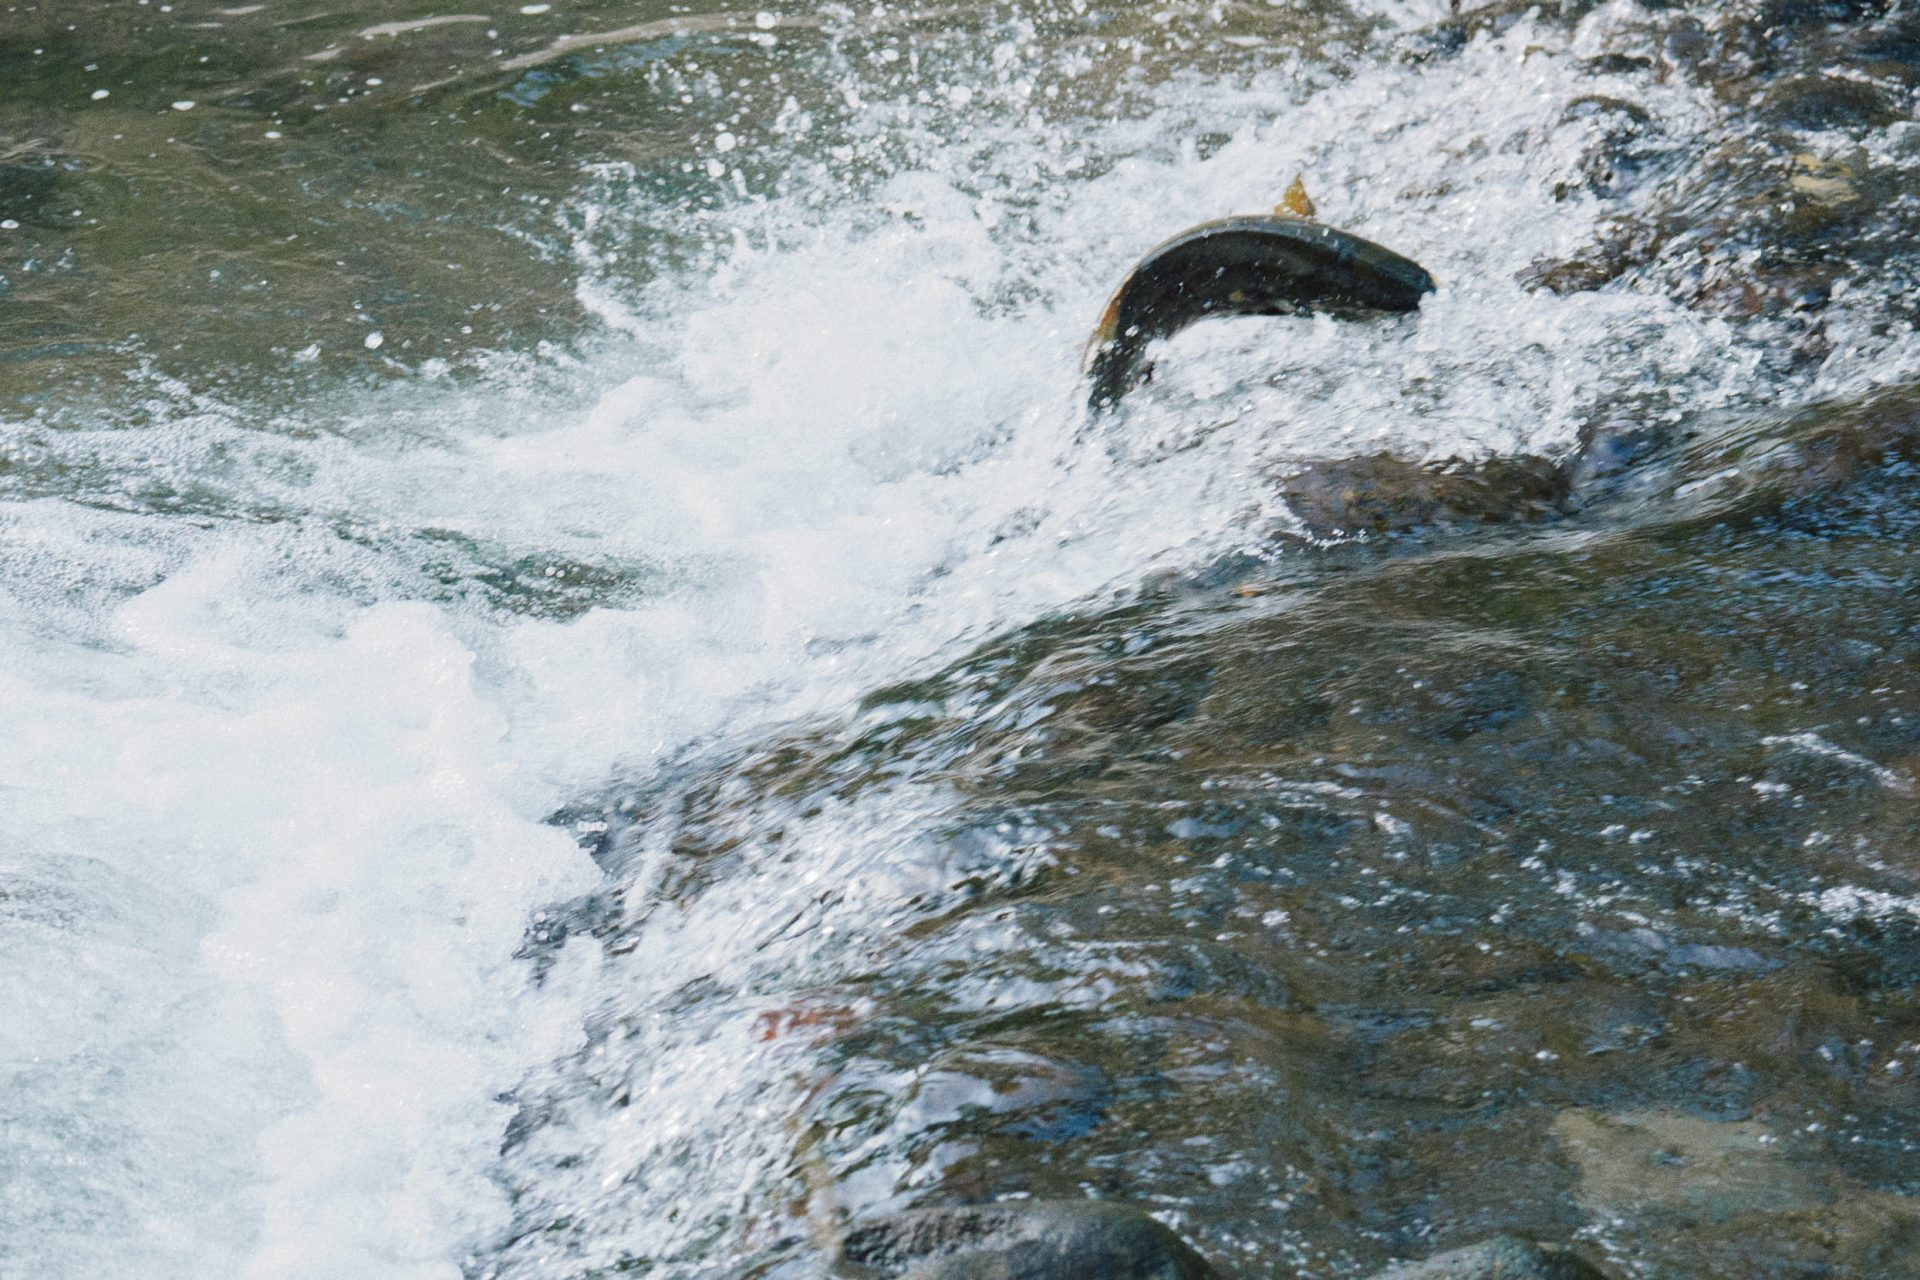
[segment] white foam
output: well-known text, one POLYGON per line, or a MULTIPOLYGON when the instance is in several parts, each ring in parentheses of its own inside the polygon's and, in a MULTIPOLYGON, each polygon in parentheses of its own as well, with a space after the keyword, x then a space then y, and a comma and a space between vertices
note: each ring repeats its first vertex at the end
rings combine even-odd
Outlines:
POLYGON ((0 697, 0 799, 17 839, 3 891, 34 904, 74 894, 71 933, 26 934, 23 962, 7 966, 8 1005, 49 990, 70 1007, 60 1035, 7 1043, 17 1127, 59 1149, 58 1130, 81 1119, 111 1131, 78 1205, 66 1180, 45 1178, 33 1141, 10 1147, 10 1239, 49 1274, 114 1273, 133 1255, 153 1274, 448 1276, 448 1239, 496 1224, 504 1209, 485 1172, 503 1118, 487 1100, 525 1068, 517 1028, 525 981, 507 960, 525 928, 526 904, 587 883, 572 843, 517 804, 500 718, 472 684, 470 652, 426 605, 378 605, 343 615, 344 633, 252 646, 221 623, 263 568, 247 548, 208 552, 111 613, 118 652, 87 663, 92 688, 80 693, 8 673, 0 697))

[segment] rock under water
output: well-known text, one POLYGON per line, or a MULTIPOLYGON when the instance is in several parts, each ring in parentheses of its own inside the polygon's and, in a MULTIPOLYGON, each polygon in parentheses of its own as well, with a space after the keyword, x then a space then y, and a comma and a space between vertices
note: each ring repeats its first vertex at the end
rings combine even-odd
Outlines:
POLYGON ((1506 1234, 1471 1246, 1438 1254, 1421 1262, 1399 1265, 1379 1274, 1374 1280, 1605 1280, 1601 1273, 1570 1249, 1543 1246, 1506 1234))
POLYGON ((1548 521, 1614 500, 1662 507, 1664 520, 1715 519, 1830 499, 1910 463, 1920 452, 1920 389, 1898 385, 1857 400, 1817 405, 1783 416, 1748 417, 1685 433, 1650 431, 1592 433, 1578 452, 1564 460, 1535 455, 1424 463, 1383 454, 1310 461, 1271 478, 1299 523, 1284 532, 1315 540, 1441 533, 1463 526, 1548 521))
MULTIPOLYGON (((837 1261, 841 1273, 863 1280, 1215 1280, 1219 1274, 1178 1235, 1137 1208, 1102 1201, 1017 1201, 990 1205, 926 1209, 885 1218, 856 1227, 842 1241, 837 1261)), ((1374 1280, 1605 1280, 1605 1276, 1569 1247, 1541 1245, 1513 1235, 1502 1236, 1387 1269, 1374 1280)))
POLYGON ((1136 1208, 1096 1201, 1041 1201, 925 1210, 887 1218, 855 1228, 841 1244, 839 1262, 849 1274, 864 1277, 913 1280, 1209 1280, 1216 1275, 1203 1258, 1172 1231, 1136 1208))

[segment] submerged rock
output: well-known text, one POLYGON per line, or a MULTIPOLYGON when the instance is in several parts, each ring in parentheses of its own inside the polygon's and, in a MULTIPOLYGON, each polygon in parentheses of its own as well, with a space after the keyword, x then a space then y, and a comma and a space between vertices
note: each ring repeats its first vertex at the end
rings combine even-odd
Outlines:
MULTIPOLYGON (((1104 1201, 1032 1201, 914 1211, 858 1226, 845 1236, 837 1261, 841 1274, 878 1280, 1218 1280, 1210 1265, 1174 1232, 1137 1209, 1104 1201)), ((1381 1272, 1373 1280, 1606 1280, 1603 1274, 1566 1246, 1544 1246, 1515 1236, 1505 1235, 1381 1272)))
POLYGON ((1906 1276, 1920 1242, 1920 1200, 1858 1182, 1842 1170, 1805 1160, 1803 1154, 1783 1149, 1777 1131, 1759 1120, 1717 1121, 1674 1109, 1610 1114, 1569 1111, 1554 1121, 1553 1134, 1578 1171, 1575 1199, 1597 1217, 1632 1219, 1686 1245, 1711 1275, 1748 1275, 1753 1241, 1767 1241, 1766 1275, 1784 1278, 1906 1276))
POLYGON ((1433 465, 1382 454, 1311 462, 1277 481, 1306 538, 1323 539, 1359 535, 1385 535, 1465 525, 1543 520, 1571 511, 1573 498, 1567 467, 1553 460, 1531 456, 1433 465))
POLYGON ((916 1211, 857 1226, 846 1234, 837 1259, 843 1274, 880 1280, 1130 1280, 1213 1280, 1215 1274, 1204 1259, 1171 1230, 1135 1208, 1099 1201, 1031 1201, 916 1211))
POLYGON ((1787 79, 1771 85, 1762 95, 1759 109, 1762 120, 1800 130, 1857 130, 1881 128, 1904 117, 1890 97, 1874 85, 1849 78, 1820 74, 1787 79))
POLYGON ((1542 1246, 1514 1236, 1502 1236, 1467 1247, 1438 1254, 1421 1262, 1398 1265, 1379 1274, 1373 1280, 1604 1280, 1603 1274, 1567 1248, 1542 1246))
POLYGON ((1906 385, 1888 388, 1858 400, 1811 405, 1783 418, 1743 424, 1732 430, 1702 434, 1684 442, 1658 496, 1660 500, 1713 518, 1736 512, 1770 512, 1798 503, 1829 501, 1859 485, 1901 477, 1920 454, 1920 387, 1906 385))
POLYGON ((1576 21, 1595 8, 1594 0, 1497 0, 1489 4, 1470 5, 1454 4, 1452 13, 1448 18, 1409 32, 1398 41, 1397 48, 1402 59, 1411 62, 1422 62, 1459 53, 1478 36, 1503 34, 1521 20, 1534 13, 1556 21, 1576 21))
POLYGON ((1858 486, 1898 476, 1920 456, 1920 387, 1902 384, 1853 401, 1818 403, 1784 416, 1739 420, 1677 440, 1662 440, 1658 431, 1594 430, 1574 455, 1562 460, 1534 455, 1424 463, 1383 454, 1306 462, 1273 480, 1299 525, 1279 533, 1317 540, 1443 532, 1467 526, 1549 521, 1613 500, 1666 508, 1662 520, 1720 519, 1830 500, 1858 486))

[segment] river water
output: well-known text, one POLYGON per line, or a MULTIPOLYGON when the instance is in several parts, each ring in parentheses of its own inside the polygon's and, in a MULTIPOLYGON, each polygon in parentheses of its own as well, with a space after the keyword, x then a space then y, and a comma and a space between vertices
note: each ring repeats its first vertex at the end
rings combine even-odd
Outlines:
POLYGON ((1113 1197, 1153 1210, 1231 1276, 1343 1278, 1504 1229, 1581 1241, 1623 1277, 1902 1277, 1920 1245, 1920 735, 1913 244, 1920 42, 1898 4, 1550 5, 1466 14, 1423 0, 767 6, 569 0, 482 10, 393 1, 4 0, 0 35, 0 1273, 44 1277, 814 1276, 841 1222, 896 1208, 1024 1195, 1113 1197), (1359 326, 1320 318, 1216 320, 1169 342, 1155 383, 1109 420, 1085 417, 1077 362, 1107 293, 1145 248, 1194 221, 1270 207, 1299 172, 1326 219, 1418 258, 1441 284, 1418 316, 1359 326), (1355 535, 1304 537, 1298 482, 1318 460, 1384 454, 1437 467, 1586 451, 1574 497, 1542 519, 1381 521, 1355 535))

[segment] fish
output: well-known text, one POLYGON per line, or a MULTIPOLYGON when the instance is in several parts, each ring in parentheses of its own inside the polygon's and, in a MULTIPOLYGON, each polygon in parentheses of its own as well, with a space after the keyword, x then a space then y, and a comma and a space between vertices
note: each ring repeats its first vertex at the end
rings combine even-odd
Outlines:
MULTIPOLYGON (((1210 316, 1327 313, 1346 319, 1415 311, 1436 286, 1432 276, 1418 263, 1376 243, 1305 217, 1277 210, 1274 214, 1234 216, 1201 224, 1174 236, 1146 254, 1114 293, 1086 349, 1083 370, 1089 384, 1089 409, 1097 414, 1108 410, 1151 377, 1148 346, 1210 316)), ((1280 209, 1309 208, 1302 190, 1299 202, 1290 196, 1280 209)))

